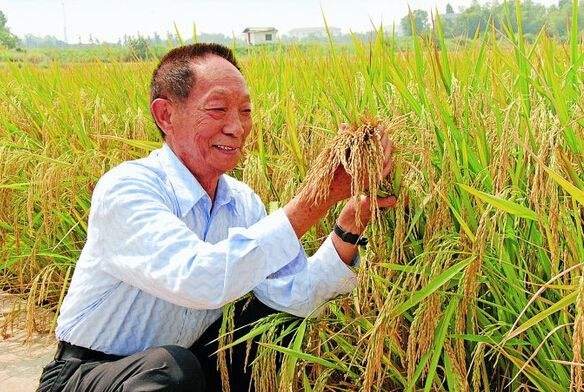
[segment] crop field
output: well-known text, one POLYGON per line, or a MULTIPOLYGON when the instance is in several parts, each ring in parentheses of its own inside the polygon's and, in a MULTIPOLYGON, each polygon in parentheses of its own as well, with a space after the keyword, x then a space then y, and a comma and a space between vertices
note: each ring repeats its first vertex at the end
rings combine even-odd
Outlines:
MULTIPOLYGON (((437 19, 431 36, 413 36, 410 51, 397 48, 393 37, 379 30, 370 43, 356 39, 351 47, 313 47, 282 46, 237 53, 252 94, 254 125, 244 160, 232 174, 252 186, 271 210, 286 203, 299 188, 317 156, 343 122, 356 123, 366 114, 389 120, 404 116, 404 125, 389 131, 396 147, 392 189, 400 201, 397 208, 382 212, 381 221, 370 228, 371 243, 362 252, 358 289, 329 303, 319 318, 294 321, 292 330, 280 328, 287 315, 269 316, 252 331, 262 342, 254 368, 258 390, 351 391, 584 391, 584 112, 584 50, 575 3, 569 38, 563 43, 540 33, 532 44, 525 41, 521 29, 493 30, 460 46, 446 44, 437 19), (284 365, 277 371, 273 357, 276 351, 284 355, 284 365), (290 345, 281 345, 281 335, 291 335, 290 345)), ((162 143, 148 111, 148 84, 155 62, 98 62, 79 64, 0 64, 0 282, 3 290, 25 297, 27 305, 17 305, 5 325, 22 315, 28 329, 50 331, 85 239, 92 187, 103 173, 121 161, 141 157, 162 143)), ((332 213, 302 239, 308 254, 316 249, 331 229, 336 215, 332 213)), ((515 22, 522 25, 520 8, 515 22)))

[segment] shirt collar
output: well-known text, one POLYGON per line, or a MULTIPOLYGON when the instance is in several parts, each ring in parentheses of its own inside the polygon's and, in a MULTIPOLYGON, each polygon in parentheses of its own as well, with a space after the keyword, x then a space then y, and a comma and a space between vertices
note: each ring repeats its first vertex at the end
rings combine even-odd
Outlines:
MULTIPOLYGON (((168 177, 167 177, 173 189, 179 205, 181 217, 184 217, 201 199, 205 199, 210 203, 210 198, 198 181, 187 168, 166 143, 164 143, 161 149, 161 160, 168 177)), ((231 203, 235 200, 232 189, 230 188, 225 173, 219 177, 215 198, 216 207, 231 203)))

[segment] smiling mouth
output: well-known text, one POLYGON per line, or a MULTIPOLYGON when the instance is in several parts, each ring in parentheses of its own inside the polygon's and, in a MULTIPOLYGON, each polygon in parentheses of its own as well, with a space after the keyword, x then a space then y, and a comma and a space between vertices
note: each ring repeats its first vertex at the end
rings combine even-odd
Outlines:
POLYGON ((227 152, 235 152, 240 149, 238 147, 234 147, 222 145, 214 145, 212 146, 222 151, 227 152))

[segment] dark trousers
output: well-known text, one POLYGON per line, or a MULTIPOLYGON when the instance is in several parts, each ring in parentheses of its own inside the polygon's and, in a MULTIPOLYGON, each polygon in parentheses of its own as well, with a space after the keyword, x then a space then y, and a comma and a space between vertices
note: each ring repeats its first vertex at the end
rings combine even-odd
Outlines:
MULTIPOLYGON (((218 342, 207 344, 217 338, 221 322, 220 318, 207 329, 192 347, 186 348, 172 345, 152 348, 126 357, 119 357, 103 354, 88 358, 81 355, 57 359, 48 364, 43 370, 37 392, 135 391, 169 391, 210 392, 221 391, 221 380, 217 365, 216 355, 210 355, 217 350, 218 342)), ((246 344, 241 344, 233 347, 232 362, 228 362, 230 385, 232 392, 254 390, 253 384, 250 389, 251 366, 243 367, 246 354, 246 344)), ((235 310, 235 328, 241 327, 268 315, 277 312, 253 298, 244 308, 245 301, 238 301, 235 310)), ((250 327, 245 327, 235 333, 234 340, 250 331, 250 327)), ((255 344, 249 358, 255 358, 255 344)))

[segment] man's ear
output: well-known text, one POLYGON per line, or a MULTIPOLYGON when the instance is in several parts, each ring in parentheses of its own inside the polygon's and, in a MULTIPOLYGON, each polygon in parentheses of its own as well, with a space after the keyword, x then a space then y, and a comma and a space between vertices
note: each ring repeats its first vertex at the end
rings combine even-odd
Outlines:
POLYGON ((160 129, 164 132, 166 137, 173 129, 171 118, 172 112, 172 108, 170 100, 162 98, 157 98, 153 100, 150 106, 151 113, 157 124, 160 129))

